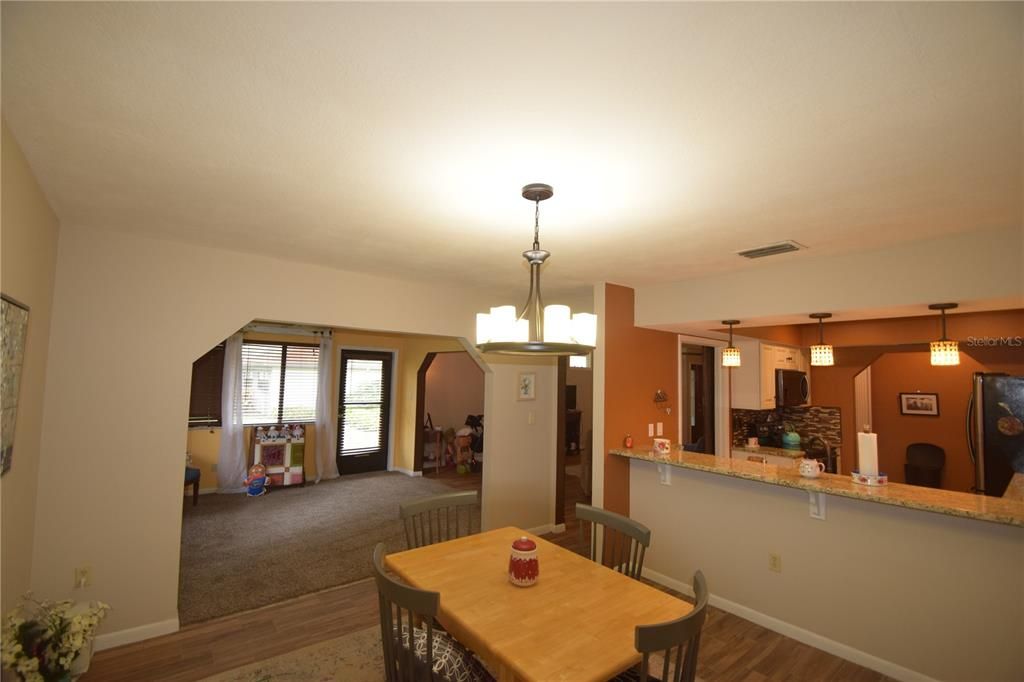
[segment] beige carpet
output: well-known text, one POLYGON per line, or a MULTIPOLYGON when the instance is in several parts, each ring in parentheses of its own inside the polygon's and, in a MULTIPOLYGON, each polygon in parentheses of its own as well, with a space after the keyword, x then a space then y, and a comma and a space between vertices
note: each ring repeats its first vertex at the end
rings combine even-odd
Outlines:
POLYGON ((336 638, 206 678, 205 682, 380 682, 385 679, 379 627, 375 626, 336 638))
MULTIPOLYGON (((249 498, 244 495, 203 495, 195 508, 187 501, 183 515, 179 594, 179 619, 184 625, 251 609, 369 577, 372 548, 378 542, 385 542, 388 553, 405 549, 404 533, 397 514, 400 501, 452 491, 445 483, 428 478, 407 476, 396 472, 377 472, 344 477, 299 488, 278 489, 261 497, 249 498)), ((479 515, 473 525, 479 529, 479 515)))

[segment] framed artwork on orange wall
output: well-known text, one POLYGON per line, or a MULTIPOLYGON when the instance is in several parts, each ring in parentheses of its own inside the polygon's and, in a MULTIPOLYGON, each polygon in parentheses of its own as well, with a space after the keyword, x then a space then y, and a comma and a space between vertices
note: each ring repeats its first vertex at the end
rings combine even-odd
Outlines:
POLYGON ((939 416, 939 397, 937 393, 899 393, 900 409, 901 415, 914 416, 939 416))

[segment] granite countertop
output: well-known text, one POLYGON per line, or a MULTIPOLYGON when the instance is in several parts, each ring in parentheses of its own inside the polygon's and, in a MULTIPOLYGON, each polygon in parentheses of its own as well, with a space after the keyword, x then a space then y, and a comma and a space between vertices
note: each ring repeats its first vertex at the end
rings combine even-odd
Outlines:
POLYGON ((767 446, 752 447, 745 445, 741 446, 732 446, 731 450, 754 454, 769 455, 796 459, 803 458, 806 454, 804 450, 796 450, 767 446))
POLYGON ((676 451, 666 456, 660 456, 643 449, 620 449, 608 450, 614 455, 766 483, 872 502, 1014 526, 1024 527, 1024 497, 1014 499, 1010 489, 1024 493, 1024 475, 1017 474, 1006 496, 1001 498, 894 483, 879 487, 870 487, 854 483, 847 475, 823 474, 816 479, 802 478, 796 469, 706 454, 676 451))

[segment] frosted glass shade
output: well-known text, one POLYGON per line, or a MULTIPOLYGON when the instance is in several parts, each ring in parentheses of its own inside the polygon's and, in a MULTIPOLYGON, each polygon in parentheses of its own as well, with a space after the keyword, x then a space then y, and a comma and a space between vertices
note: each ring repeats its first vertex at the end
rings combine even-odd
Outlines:
POLYGON ((960 364, 960 355, 957 341, 947 340, 930 342, 930 364, 934 366, 955 366, 960 364))
POLYGON ((477 345, 491 342, 492 338, 491 323, 491 317, 489 313, 476 313, 476 341, 477 345))
POLYGON ((834 366, 834 353, 832 344, 817 344, 810 347, 810 364, 813 366, 834 366))
POLYGON ((596 338, 597 334, 596 323, 597 320, 596 315, 589 313, 578 313, 572 316, 572 335, 576 343, 589 346, 596 346, 596 338))
POLYGON ((547 343, 572 343, 571 309, 565 305, 549 305, 544 307, 543 336, 543 341, 547 343))
POLYGON ((738 348, 730 346, 723 349, 722 356, 722 367, 741 367, 741 356, 738 348))

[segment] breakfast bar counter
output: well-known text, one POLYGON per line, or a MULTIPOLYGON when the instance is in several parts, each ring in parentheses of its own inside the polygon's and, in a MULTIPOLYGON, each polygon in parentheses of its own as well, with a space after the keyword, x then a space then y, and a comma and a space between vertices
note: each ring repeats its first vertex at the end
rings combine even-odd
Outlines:
POLYGON ((803 478, 796 469, 726 457, 677 450, 667 455, 658 455, 641 448, 627 449, 609 449, 610 454, 626 458, 761 482, 777 486, 801 489, 860 500, 1020 527, 1024 527, 1024 501, 1012 498, 1001 498, 894 483, 876 487, 854 483, 849 476, 823 474, 816 478, 803 478))

